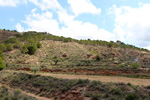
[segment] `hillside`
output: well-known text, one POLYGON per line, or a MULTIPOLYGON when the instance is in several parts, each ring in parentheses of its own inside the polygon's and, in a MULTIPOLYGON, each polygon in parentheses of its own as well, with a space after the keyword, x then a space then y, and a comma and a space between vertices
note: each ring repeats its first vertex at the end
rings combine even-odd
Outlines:
POLYGON ((12 38, 12 36, 15 36, 13 35, 18 33, 15 31, 10 31, 6 30, 8 31, 0 30, 0 42, 2 42, 10 38, 12 38))
POLYGON ((150 74, 149 66, 150 58, 150 53, 148 50, 123 43, 119 41, 115 42, 111 41, 110 42, 98 40, 79 40, 51 35, 44 32, 36 32, 32 31, 21 34, 17 32, 13 32, 1 31, 1 35, 0 38, 2 39, 0 45, 0 69, 5 69, 0 72, 0 82, 12 88, 20 88, 23 92, 26 91, 30 93, 25 94, 33 97, 36 99, 41 98, 38 96, 42 96, 46 99, 38 99, 41 100, 46 100, 50 99, 61 100, 71 100, 70 98, 74 98, 73 100, 101 100, 99 99, 108 100, 122 100, 123 97, 126 100, 135 100, 139 99, 146 100, 149 96, 149 86, 145 85, 143 81, 149 82, 150 74), (122 78, 120 77, 149 78, 144 80, 136 79, 122 78), (106 78, 106 74, 110 76, 110 78, 106 78), (99 75, 97 76, 87 76, 89 75, 99 75), (80 77, 76 75, 80 73, 80 77), (80 80, 82 79, 90 79, 88 80, 80 80), (73 79, 80 79, 78 80, 71 80, 73 79), (41 74, 35 74, 39 72, 41 74), (96 79, 97 81, 91 81, 96 79), (142 87, 143 83, 145 87, 142 87), (139 85, 141 86, 133 86, 135 85, 139 85), (139 93, 141 95, 135 95, 139 93), (133 97, 135 99, 129 99, 133 97), (101 77, 100 75, 105 75, 101 77), (101 82, 96 82, 100 80, 101 82), (109 82, 107 83, 102 83, 104 82, 109 82), (113 83, 108 83, 110 82, 115 82, 113 83), (146 94, 144 98, 144 93, 146 94), (131 85, 132 82, 134 85, 131 85))
POLYGON ((37 66, 39 68, 43 67, 46 68, 84 68, 93 69, 97 68, 102 69, 100 68, 107 69, 129 69, 131 68, 136 69, 134 65, 137 65, 134 63, 136 63, 140 66, 144 66, 148 67, 150 55, 149 51, 145 50, 146 49, 141 49, 134 46, 124 44, 124 49, 121 44, 117 48, 115 42, 110 41, 112 42, 101 41, 97 42, 90 40, 76 40, 69 38, 60 37, 45 33, 29 32, 27 32, 22 35, 15 32, 9 33, 1 31, 2 36, 7 37, 7 40, 3 42, 5 43, 7 47, 8 43, 13 45, 13 49, 11 50, 4 51, 5 58, 4 60, 8 67, 13 67, 17 66, 17 68, 23 68, 27 66, 33 67, 37 66), (28 46, 33 45, 37 45, 38 42, 39 44, 43 46, 39 48, 38 47, 36 53, 32 55, 27 54, 26 55, 28 46), (112 43, 111 46, 110 45, 109 47, 110 43, 112 43), (11 35, 6 35, 9 34, 11 35), (131 46, 130 48, 128 47, 131 46), (23 52, 24 49, 24 54, 23 52))

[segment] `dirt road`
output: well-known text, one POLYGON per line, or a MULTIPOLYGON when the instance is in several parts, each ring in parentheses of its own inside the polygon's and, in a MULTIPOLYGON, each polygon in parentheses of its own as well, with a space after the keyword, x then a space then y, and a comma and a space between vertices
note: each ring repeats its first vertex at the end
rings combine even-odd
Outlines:
MULTIPOLYGON (((43 76, 50 76, 58 78, 67 79, 86 79, 99 81, 106 82, 112 82, 116 83, 120 82, 125 83, 130 83, 134 85, 146 86, 150 86, 150 79, 144 79, 136 78, 132 78, 117 76, 104 76, 90 75, 80 75, 66 74, 61 74, 49 73, 45 73, 39 72, 36 74, 39 74, 43 76)), ((16 72, 20 72, 32 74, 34 73, 22 71, 13 71, 16 72)), ((12 73, 12 70, 11 71, 12 73)))
POLYGON ((112 82, 116 83, 121 82, 126 83, 130 83, 134 85, 138 85, 143 86, 141 85, 146 86, 150 86, 150 79, 146 79, 132 78, 123 77, 115 76, 103 76, 89 75, 76 75, 62 74, 58 74, 44 73, 39 73, 40 75, 49 76, 56 77, 56 78, 71 79, 86 79, 99 81, 106 82, 112 82))

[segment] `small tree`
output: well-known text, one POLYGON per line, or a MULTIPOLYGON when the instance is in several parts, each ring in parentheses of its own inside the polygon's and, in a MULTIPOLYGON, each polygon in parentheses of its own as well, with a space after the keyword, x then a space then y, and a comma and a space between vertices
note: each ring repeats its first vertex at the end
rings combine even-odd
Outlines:
POLYGON ((4 59, 4 55, 2 51, 0 51, 0 58, 4 59))
POLYGON ((0 70, 7 68, 6 67, 6 66, 3 61, 1 57, 0 58, 0 70))
POLYGON ((99 61, 100 60, 100 56, 98 55, 96 55, 96 60, 99 61))
POLYGON ((108 43, 107 45, 110 49, 113 45, 112 43, 108 43))
POLYGON ((28 50, 26 46, 24 46, 26 45, 22 46, 21 53, 25 54, 28 50))
POLYGON ((43 45, 39 42, 37 42, 37 48, 41 48, 42 46, 43 45))
POLYGON ((13 50, 13 44, 10 43, 6 45, 6 50, 9 51, 13 50))
POLYGON ((32 45, 27 48, 28 50, 28 54, 33 55, 36 51, 37 50, 36 46, 32 45))

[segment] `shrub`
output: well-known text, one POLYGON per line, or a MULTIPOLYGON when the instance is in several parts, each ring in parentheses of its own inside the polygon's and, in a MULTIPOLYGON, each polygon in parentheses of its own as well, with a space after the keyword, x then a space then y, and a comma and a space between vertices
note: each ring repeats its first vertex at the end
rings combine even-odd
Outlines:
POLYGON ((13 44, 10 43, 6 45, 6 51, 9 51, 13 50, 13 44))
POLYGON ((5 43, 8 43, 6 44, 11 43, 17 43, 19 41, 15 38, 10 38, 10 39, 5 41, 5 43))
POLYGON ((136 94, 135 93, 131 93, 126 96, 126 100, 136 100, 136 94))
POLYGON ((14 48, 20 48, 21 47, 21 43, 18 41, 14 44, 14 48))
POLYGON ((122 94, 120 88, 113 88, 112 91, 113 94, 116 95, 121 95, 122 94))
POLYGON ((14 97, 13 98, 14 100, 18 100, 21 93, 21 90, 15 90, 14 93, 14 97))
POLYGON ((110 49, 113 45, 112 43, 108 43, 107 45, 110 49))
POLYGON ((87 97, 92 97, 93 93, 92 95, 92 92, 86 91, 88 92, 85 92, 84 96, 87 97))
POLYGON ((100 95, 96 94, 93 95, 91 100, 99 100, 100 95))
POLYGON ((100 56, 98 55, 96 55, 96 60, 99 61, 100 60, 100 56))
POLYGON ((37 42, 37 48, 41 48, 42 46, 43 45, 39 42, 37 42))
POLYGON ((120 64, 120 67, 123 68, 126 66, 124 64, 120 64))
POLYGON ((29 39, 28 41, 29 45, 35 45, 36 43, 34 39, 29 39))
POLYGON ((28 54, 33 55, 36 51, 37 50, 36 46, 32 45, 27 48, 28 50, 28 54))
POLYGON ((6 66, 3 61, 1 57, 0 58, 0 70, 7 68, 6 67, 6 66))
POLYGON ((39 67, 31 67, 31 70, 35 75, 38 70, 39 72, 39 67))
POLYGON ((0 56, 3 60, 4 59, 4 55, 2 51, 0 51, 0 56))
POLYGON ((6 45, 3 43, 0 44, 0 50, 3 51, 1 52, 6 51, 6 45))
POLYGON ((140 65, 137 63, 132 63, 131 66, 134 70, 135 69, 140 68, 140 65))
POLYGON ((55 56, 54 55, 53 59, 52 59, 55 64, 56 66, 59 61, 59 59, 55 56))
POLYGON ((22 46, 21 53, 25 54, 28 50, 26 46, 24 46, 26 45, 22 46))

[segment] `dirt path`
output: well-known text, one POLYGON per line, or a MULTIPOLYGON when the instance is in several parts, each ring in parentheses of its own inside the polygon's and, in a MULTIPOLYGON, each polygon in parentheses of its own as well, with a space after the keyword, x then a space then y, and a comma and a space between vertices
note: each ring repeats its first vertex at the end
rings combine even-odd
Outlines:
MULTIPOLYGON (((53 99, 42 97, 38 97, 40 96, 30 93, 25 92, 27 91, 22 91, 21 89, 21 93, 22 93, 29 96, 36 98, 38 100, 53 100, 53 99)), ((8 89, 12 90, 16 90, 15 89, 8 87, 10 86, 5 85, 8 89)), ((0 84, 0 88, 2 86, 1 82, 0 84)))
POLYGON ((88 75, 76 75, 62 74, 58 74, 44 73, 39 73, 40 75, 49 76, 56 77, 56 78, 71 79, 86 79, 99 81, 106 82, 112 82, 116 83, 121 82, 126 83, 130 83, 134 85, 138 85, 143 86, 141 85, 145 86, 149 86, 150 84, 150 79, 146 79, 132 78, 123 77, 115 76, 102 76, 88 75))
MULTIPOLYGON (((43 76, 50 76, 58 78, 67 79, 86 79, 99 81, 106 82, 112 82, 116 83, 120 82, 125 83, 130 83, 134 85, 138 85, 143 86, 141 85, 146 86, 150 86, 150 79, 146 79, 134 78, 123 77, 117 76, 103 76, 89 75, 78 75, 64 74, 47 73, 38 72, 37 74, 39 74, 43 76)), ((21 72, 25 73, 34 74, 30 72, 18 71, 13 71, 16 72, 21 72)), ((11 71, 12 73, 12 70, 11 71)))

